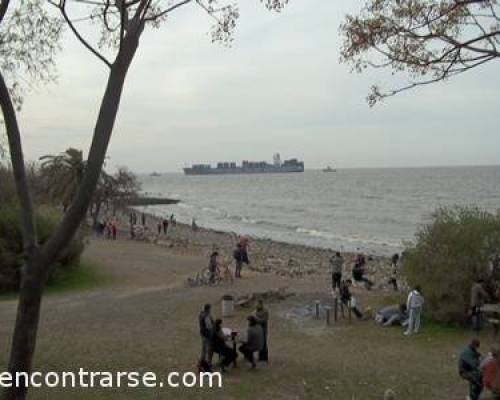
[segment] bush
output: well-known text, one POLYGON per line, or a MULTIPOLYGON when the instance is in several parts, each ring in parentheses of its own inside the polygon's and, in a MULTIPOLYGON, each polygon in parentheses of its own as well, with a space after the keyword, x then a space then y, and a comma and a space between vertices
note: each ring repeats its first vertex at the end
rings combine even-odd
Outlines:
MULTIPOLYGON (((20 212, 18 207, 11 205, 0 207, 0 293, 18 290, 20 282, 20 273, 23 262, 23 254, 22 235, 20 219, 20 212)), ((56 276, 65 270, 79 266, 80 256, 84 248, 83 233, 79 231, 67 248, 60 256, 51 270, 48 283, 50 284, 56 276)), ((55 229, 60 220, 60 216, 54 213, 45 212, 37 214, 36 221, 38 233, 39 243, 44 243, 55 229)))
POLYGON ((426 315, 436 321, 448 323, 466 323, 470 300, 470 290, 474 279, 480 277, 492 283, 492 276, 490 267, 493 259, 500 251, 500 214, 494 214, 475 208, 452 207, 439 209, 434 214, 431 222, 419 229, 416 235, 416 244, 406 250, 404 261, 405 275, 410 285, 420 284, 426 301, 425 310, 426 315))

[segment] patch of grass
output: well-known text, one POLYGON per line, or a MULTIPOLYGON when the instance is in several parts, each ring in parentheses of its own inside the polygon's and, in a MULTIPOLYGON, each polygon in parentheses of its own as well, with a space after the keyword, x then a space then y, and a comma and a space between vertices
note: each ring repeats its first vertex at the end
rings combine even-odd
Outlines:
POLYGON ((85 260, 83 260, 78 267, 69 268, 56 276, 46 290, 47 294, 84 290, 106 285, 111 282, 111 278, 102 272, 99 266, 85 260))
MULTIPOLYGON (((69 292, 85 290, 108 285, 111 281, 111 277, 102 272, 102 269, 97 265, 85 260, 83 260, 78 267, 69 267, 65 270, 59 272, 52 280, 50 284, 46 286, 45 294, 49 294, 69 292)), ((0 294, 0 301, 16 300, 18 294, 15 292, 0 294)))

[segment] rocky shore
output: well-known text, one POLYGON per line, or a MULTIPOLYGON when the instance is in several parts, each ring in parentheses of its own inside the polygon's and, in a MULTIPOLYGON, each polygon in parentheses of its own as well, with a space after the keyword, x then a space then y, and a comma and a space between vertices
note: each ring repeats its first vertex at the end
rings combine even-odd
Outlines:
MULTIPOLYGON (((337 249, 324 249, 274 241, 269 239, 250 237, 249 253, 250 265, 244 267, 260 273, 267 273, 296 278, 304 278, 308 276, 324 275, 325 279, 329 279, 329 259, 337 249)), ((220 263, 225 264, 232 263, 232 254, 236 244, 239 240, 239 236, 233 232, 223 232, 199 227, 194 231, 190 225, 177 223, 174 227, 170 223, 167 235, 162 233, 158 234, 158 224, 162 221, 153 215, 147 214, 147 219, 145 234, 142 240, 166 247, 179 254, 189 254, 206 256, 208 261, 208 257, 212 251, 217 250, 220 255, 220 263)), ((388 282, 391 274, 390 259, 387 257, 367 254, 367 277, 375 283, 375 289, 389 290, 388 282)), ((355 254, 351 253, 341 253, 345 260, 344 269, 344 277, 350 277, 355 254)), ((129 217, 122 216, 124 227, 129 217)), ((399 284, 404 289, 404 281, 399 284)))

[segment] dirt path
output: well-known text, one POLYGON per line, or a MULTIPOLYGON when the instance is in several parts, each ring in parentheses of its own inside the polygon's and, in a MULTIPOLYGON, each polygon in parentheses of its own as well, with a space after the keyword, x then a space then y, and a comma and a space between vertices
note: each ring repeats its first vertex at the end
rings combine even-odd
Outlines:
MULTIPOLYGON (((37 389, 32 392, 32 399, 165 399, 169 398, 202 399, 325 399, 348 400, 381 399, 385 389, 392 388, 399 394, 398 399, 456 400, 465 398, 466 388, 457 376, 455 355, 467 338, 467 334, 432 330, 413 338, 402 337, 400 329, 381 329, 371 321, 343 321, 334 327, 326 328, 323 321, 308 320, 306 324, 298 324, 285 317, 290 310, 308 304, 323 293, 326 283, 324 277, 298 280, 288 279, 269 274, 248 274, 232 286, 187 288, 184 280, 206 265, 206 260, 199 257, 173 255, 165 248, 147 244, 120 240, 115 242, 93 240, 85 253, 86 259, 101 266, 104 273, 111 278, 112 285, 74 293, 48 295, 44 302, 35 366, 37 370, 102 370, 155 371, 159 376, 175 370, 184 371, 195 370, 199 349, 197 315, 204 302, 213 303, 216 316, 220 314, 219 298, 225 293, 242 294, 287 286, 298 295, 285 301, 269 305, 272 317, 270 343, 271 363, 252 373, 242 361, 239 369, 230 371, 224 378, 224 388, 219 390, 183 389, 115 389, 71 390, 37 389)), ((15 310, 15 301, 1 301, 0 306, 0 366, 5 365, 15 310)), ((232 319, 225 321, 225 325, 240 329, 244 328, 246 315, 252 310, 242 310, 232 319)), ((364 304, 375 301, 376 293, 367 297, 362 293, 364 304)))

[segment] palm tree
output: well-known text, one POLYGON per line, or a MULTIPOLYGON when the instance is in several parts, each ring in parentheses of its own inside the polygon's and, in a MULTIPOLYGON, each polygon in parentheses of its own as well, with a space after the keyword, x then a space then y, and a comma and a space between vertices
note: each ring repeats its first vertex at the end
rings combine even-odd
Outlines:
POLYGON ((45 193, 50 200, 62 204, 65 211, 75 196, 83 176, 86 164, 84 160, 82 151, 69 147, 66 151, 57 155, 45 155, 40 157, 41 165, 41 179, 43 180, 45 193))

